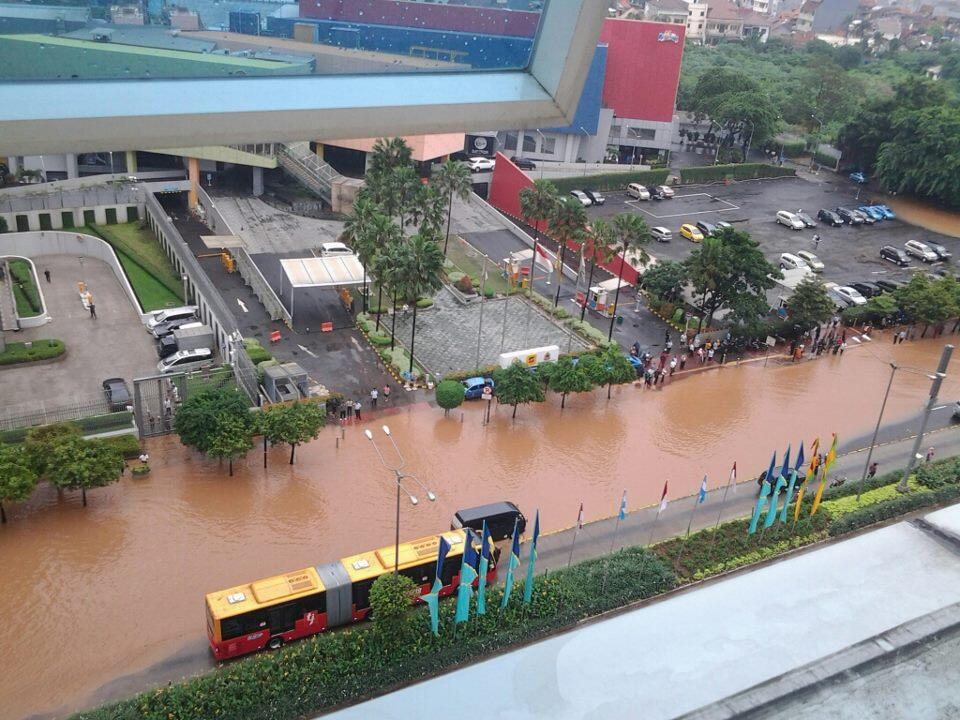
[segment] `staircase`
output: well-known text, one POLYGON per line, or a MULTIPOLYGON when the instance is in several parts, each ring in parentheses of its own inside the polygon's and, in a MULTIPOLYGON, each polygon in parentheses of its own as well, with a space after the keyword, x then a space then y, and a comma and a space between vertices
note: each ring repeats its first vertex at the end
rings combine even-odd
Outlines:
POLYGON ((332 204, 332 190, 334 183, 346 179, 332 167, 318 158, 307 142, 277 144, 277 157, 281 167, 329 204, 332 204))
POLYGON ((16 315, 8 262, 5 259, 0 262, 0 270, 2 270, 2 278, 0 278, 0 328, 4 331, 14 331, 19 329, 19 324, 16 315))

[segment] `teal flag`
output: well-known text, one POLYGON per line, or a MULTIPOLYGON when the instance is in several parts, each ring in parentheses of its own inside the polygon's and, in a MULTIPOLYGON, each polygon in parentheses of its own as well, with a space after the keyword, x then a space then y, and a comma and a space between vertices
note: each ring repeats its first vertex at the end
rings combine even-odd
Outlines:
POLYGON ((788 507, 792 501, 795 485, 797 478, 797 469, 791 469, 790 472, 789 483, 787 489, 785 502, 784 503, 779 518, 779 522, 784 523, 787 521, 787 515, 788 507))
POLYGON ((506 609, 512 589, 514 578, 514 572, 520 563, 520 548, 518 526, 518 519, 517 519, 513 530, 511 551, 509 559, 504 591, 501 603, 501 609, 506 609))
POLYGON ((782 474, 777 479, 776 484, 771 494, 770 501, 767 509, 767 513, 764 524, 765 529, 770 528, 776 519, 780 490, 785 487, 787 483, 782 474))
POLYGON ((487 582, 488 567, 492 557, 493 547, 492 538, 485 520, 482 527, 481 542, 479 581, 477 595, 477 615, 484 615, 486 610, 485 599, 485 593, 487 582))
POLYGON ((473 545, 473 534, 472 530, 467 529, 461 567, 455 618, 455 623, 458 624, 466 621, 469 616, 470 601, 472 594, 472 585, 477 576, 476 564, 478 559, 476 551, 473 545))
POLYGON ((530 553, 529 555, 523 602, 527 604, 531 603, 533 584, 534 567, 537 555, 537 548, 539 533, 539 510, 536 510, 535 521, 530 553))
POLYGON ((755 534, 759 520, 771 491, 770 483, 766 480, 764 480, 754 508, 748 531, 750 535, 755 534))
POLYGON ((439 636, 439 592, 442 587, 442 571, 443 565, 450 548, 450 544, 446 539, 441 536, 439 543, 437 560, 435 572, 435 578, 430 592, 422 597, 428 606, 430 617, 431 627, 433 634, 439 636))

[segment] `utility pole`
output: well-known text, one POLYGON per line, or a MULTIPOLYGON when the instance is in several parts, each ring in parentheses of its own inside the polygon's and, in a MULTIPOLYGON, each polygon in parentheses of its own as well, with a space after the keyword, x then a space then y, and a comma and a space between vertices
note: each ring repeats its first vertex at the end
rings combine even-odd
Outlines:
POLYGON ((943 350, 938 368, 935 375, 931 377, 932 383, 928 402, 924 411, 920 428, 918 433, 903 476, 897 487, 898 491, 904 493, 909 491, 908 479, 916 464, 916 460, 920 457, 919 452, 923 442, 924 435, 930 415, 938 400, 938 393, 946 374, 946 370, 955 346, 950 344, 945 344, 943 350))
POLYGON ((882 403, 874 433, 872 437, 866 461, 858 489, 857 494, 857 501, 859 501, 870 465, 882 419, 894 378, 899 366, 890 362, 891 372, 882 403))

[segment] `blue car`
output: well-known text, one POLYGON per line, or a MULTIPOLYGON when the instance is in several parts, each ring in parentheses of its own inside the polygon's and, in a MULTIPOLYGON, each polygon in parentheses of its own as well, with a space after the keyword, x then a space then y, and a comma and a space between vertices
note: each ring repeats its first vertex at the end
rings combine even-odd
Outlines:
POLYGON ((881 221, 887 218, 884 213, 873 206, 865 206, 867 205, 858 207, 860 211, 868 215, 877 221, 881 221))
POLYGON ((464 399, 479 399, 482 397, 484 388, 488 387, 494 390, 495 384, 492 378, 474 377, 461 381, 465 389, 464 399))
POLYGON ((894 211, 885 204, 878 205, 873 206, 885 215, 883 216, 887 219, 896 219, 896 215, 894 211))
POLYGON ((640 358, 634 355, 630 354, 626 354, 626 357, 636 371, 638 369, 641 367, 642 363, 640 358))
POLYGON ((853 181, 859 184, 867 184, 868 180, 867 176, 862 172, 859 171, 850 173, 849 178, 853 181))

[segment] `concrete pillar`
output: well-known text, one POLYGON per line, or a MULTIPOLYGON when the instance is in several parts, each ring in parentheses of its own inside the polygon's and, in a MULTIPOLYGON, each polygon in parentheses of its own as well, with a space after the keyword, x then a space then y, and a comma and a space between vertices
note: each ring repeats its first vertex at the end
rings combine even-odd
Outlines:
POLYGON ((190 188, 188 194, 188 206, 190 210, 196 209, 198 202, 198 195, 197 190, 199 182, 199 160, 195 158, 188 158, 188 175, 190 183, 190 188))
POLYGON ((7 156, 7 162, 8 168, 10 173, 16 176, 20 169, 19 157, 15 156, 7 156))
POLYGON ((68 179, 75 179, 79 177, 77 154, 69 153, 65 155, 66 161, 66 170, 68 179))
POLYGON ((137 158, 136 151, 132 150, 128 150, 125 154, 125 158, 126 172, 129 174, 135 174, 137 171, 137 158))
POLYGON ((263 168, 256 166, 252 168, 253 172, 253 181, 252 192, 255 197, 259 197, 264 193, 263 172, 263 168))
POLYGON ((324 158, 324 145, 320 142, 316 142, 316 154, 318 158, 322 161, 324 158))

